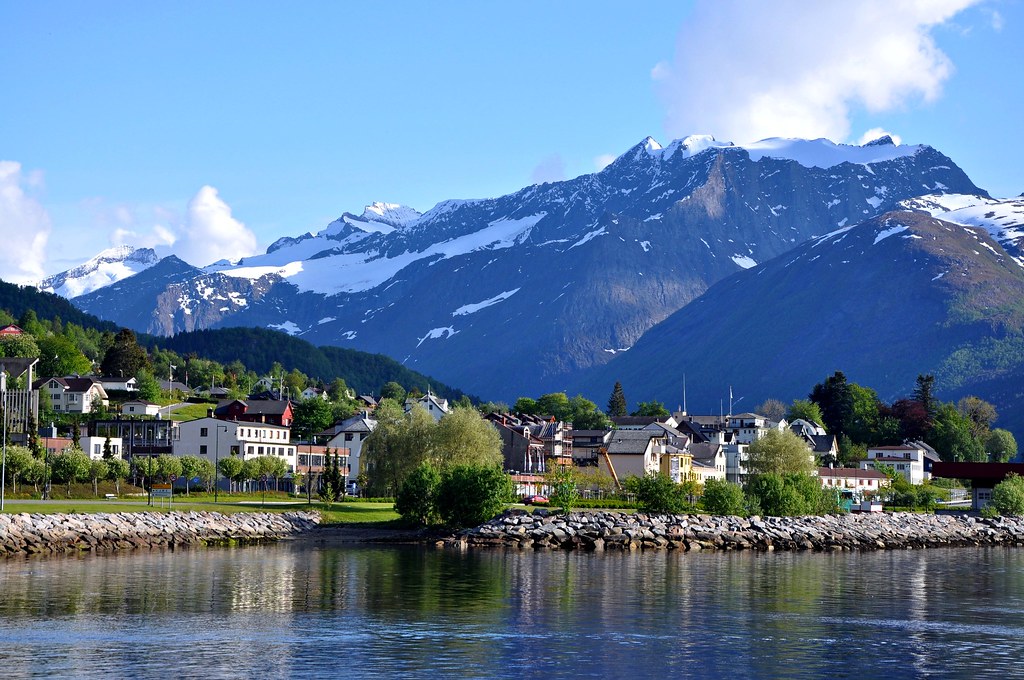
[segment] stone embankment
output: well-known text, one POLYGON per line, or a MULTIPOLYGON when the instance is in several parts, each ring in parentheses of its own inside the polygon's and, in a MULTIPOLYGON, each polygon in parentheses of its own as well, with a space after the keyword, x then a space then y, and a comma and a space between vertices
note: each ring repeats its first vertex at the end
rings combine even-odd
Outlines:
POLYGON ((259 542, 279 539, 307 531, 320 523, 319 514, 303 512, 275 513, 242 513, 224 514, 212 512, 127 513, 70 514, 18 514, 0 515, 0 556, 26 554, 118 550, 123 549, 259 542))
POLYGON ((616 512, 577 512, 561 515, 540 511, 530 514, 521 510, 511 510, 478 527, 464 531, 446 542, 450 546, 506 546, 524 549, 635 550, 664 549, 691 550, 821 550, 864 550, 993 545, 1024 545, 1024 517, 983 518, 964 515, 939 515, 904 513, 885 513, 795 517, 739 517, 727 516, 628 514, 616 512))

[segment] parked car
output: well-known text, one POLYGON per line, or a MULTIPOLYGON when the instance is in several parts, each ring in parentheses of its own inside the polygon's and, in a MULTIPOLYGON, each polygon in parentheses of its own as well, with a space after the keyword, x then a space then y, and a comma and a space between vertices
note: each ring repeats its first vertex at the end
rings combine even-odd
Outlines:
POLYGON ((527 495, 522 498, 523 504, 530 505, 546 505, 549 503, 549 499, 542 495, 527 495))

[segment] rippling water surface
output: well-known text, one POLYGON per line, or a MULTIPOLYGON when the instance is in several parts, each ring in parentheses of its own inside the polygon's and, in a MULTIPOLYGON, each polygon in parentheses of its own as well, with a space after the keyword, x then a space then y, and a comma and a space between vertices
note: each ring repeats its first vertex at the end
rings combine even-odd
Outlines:
POLYGON ((735 677, 1011 677, 1024 672, 1024 551, 1009 548, 822 554, 583 553, 478 551, 462 553, 405 547, 318 547, 285 542, 274 546, 0 561, 0 677, 427 677, 735 677))

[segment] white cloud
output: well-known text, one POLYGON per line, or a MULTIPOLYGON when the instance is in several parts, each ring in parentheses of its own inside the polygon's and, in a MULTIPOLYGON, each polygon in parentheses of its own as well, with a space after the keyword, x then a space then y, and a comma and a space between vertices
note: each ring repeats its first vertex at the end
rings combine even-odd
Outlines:
POLYGON ((594 166, 598 171, 602 170, 613 162, 616 158, 616 156, 612 154, 603 154, 594 158, 594 166))
POLYGON ((174 253, 180 258, 196 266, 204 266, 222 259, 234 260, 257 253, 257 239, 254 233, 232 216, 230 207, 220 198, 216 189, 208 185, 202 187, 189 203, 185 223, 179 231, 179 237, 174 243, 174 253))
POLYGON ((918 101, 935 101, 953 70, 952 63, 931 38, 931 30, 980 0, 862 0, 858 2, 807 2, 800 0, 754 3, 741 0, 702 0, 679 33, 673 62, 657 64, 650 73, 667 108, 666 129, 673 137, 706 133, 741 144, 769 137, 825 137, 841 142, 850 135, 850 113, 857 107, 874 114, 897 109, 918 101))
POLYGON ((894 143, 898 145, 902 143, 902 138, 897 134, 889 132, 882 128, 876 127, 866 131, 860 138, 857 143, 862 145, 888 135, 893 141, 894 143))
POLYGON ((50 216, 40 203, 26 193, 23 185, 34 189, 42 185, 42 174, 37 172, 23 174, 20 163, 9 161, 0 161, 0 233, 5 241, 0 249, 0 279, 16 283, 28 283, 44 278, 45 272, 46 248, 51 229, 50 216))
POLYGON ((559 154, 552 154, 541 161, 533 170, 531 174, 531 184, 540 184, 546 182, 556 182, 566 179, 566 175, 565 162, 559 154))

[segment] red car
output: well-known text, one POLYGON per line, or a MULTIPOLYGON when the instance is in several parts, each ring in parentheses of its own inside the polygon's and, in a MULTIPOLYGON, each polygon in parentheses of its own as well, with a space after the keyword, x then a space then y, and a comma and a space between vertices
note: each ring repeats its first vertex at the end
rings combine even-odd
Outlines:
POLYGON ((549 499, 547 497, 540 495, 527 495, 522 498, 522 503, 528 505, 546 505, 549 503, 549 499))

